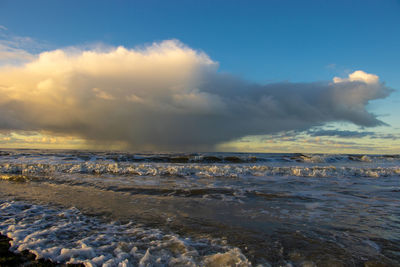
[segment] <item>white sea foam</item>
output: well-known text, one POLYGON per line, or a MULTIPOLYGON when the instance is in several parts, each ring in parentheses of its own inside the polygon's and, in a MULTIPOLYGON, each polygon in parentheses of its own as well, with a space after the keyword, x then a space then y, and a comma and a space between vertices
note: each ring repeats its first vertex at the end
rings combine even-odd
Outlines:
POLYGON ((168 163, 117 163, 95 162, 82 162, 84 163, 66 164, 50 164, 32 163, 28 164, 14 163, 0 163, 0 173, 32 175, 39 174, 64 173, 72 174, 76 173, 91 174, 111 174, 141 176, 155 176, 202 177, 216 178, 217 177, 229 177, 234 178, 250 176, 286 176, 309 177, 369 177, 376 178, 400 175, 400 166, 379 167, 363 166, 352 167, 344 166, 275 166, 255 164, 190 164, 168 163))
POLYGON ((197 239, 185 238, 175 234, 165 233, 158 229, 150 229, 134 223, 122 224, 115 222, 109 223, 103 222, 98 219, 81 214, 75 207, 65 210, 59 210, 37 205, 32 205, 20 202, 0 202, 0 211, 2 219, 0 223, 0 233, 11 238, 11 250, 16 251, 29 250, 39 258, 44 258, 61 263, 83 263, 87 266, 192 266, 220 266, 224 265, 243 266, 250 266, 251 264, 238 248, 228 246, 222 242, 209 238, 197 239))

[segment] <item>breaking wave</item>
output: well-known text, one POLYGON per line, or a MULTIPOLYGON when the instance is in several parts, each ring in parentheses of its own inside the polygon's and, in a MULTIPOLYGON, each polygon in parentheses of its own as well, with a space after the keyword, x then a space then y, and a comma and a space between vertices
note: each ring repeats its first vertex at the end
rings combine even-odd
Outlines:
POLYGON ((0 151, 0 159, 11 161, 27 162, 34 161, 59 162, 106 161, 119 163, 123 162, 140 163, 197 163, 201 164, 214 163, 232 164, 245 163, 275 163, 273 162, 282 163, 288 162, 297 163, 349 163, 353 162, 382 163, 391 163, 395 162, 400 163, 400 155, 364 155, 342 154, 311 154, 293 153, 289 154, 273 153, 138 153, 116 152, 77 151, 70 150, 24 150, 4 150, 0 151))
POLYGON ((83 215, 78 209, 74 208, 59 210, 43 206, 11 201, 13 202, 0 202, 0 210, 2 217, 0 224, 0 233, 11 238, 11 251, 21 251, 28 250, 36 255, 37 259, 42 258, 49 259, 57 263, 82 263, 86 266, 154 266, 215 266, 219 265, 252 266, 238 248, 228 246, 220 240, 207 238, 199 239, 185 238, 172 233, 165 233, 161 230, 148 228, 132 222, 125 224, 114 222, 102 222, 101 220, 83 215))
POLYGON ((400 166, 383 167, 355 166, 281 166, 255 165, 209 164, 173 164, 147 163, 143 164, 127 163, 85 162, 84 163, 66 164, 53 164, 31 163, 24 164, 18 163, 0 163, 0 173, 7 174, 37 175, 41 174, 64 173, 72 174, 76 173, 85 174, 110 174, 140 176, 159 176, 164 177, 168 176, 187 177, 207 177, 211 178, 218 177, 228 177, 235 178, 253 176, 262 176, 266 177, 273 176, 319 177, 369 177, 376 178, 400 175, 400 166))

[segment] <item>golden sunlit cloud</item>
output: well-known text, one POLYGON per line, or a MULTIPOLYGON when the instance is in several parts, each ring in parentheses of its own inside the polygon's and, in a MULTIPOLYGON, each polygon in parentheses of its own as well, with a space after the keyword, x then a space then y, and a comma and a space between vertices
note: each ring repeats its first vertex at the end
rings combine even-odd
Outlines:
POLYGON ((346 121, 363 126, 377 126, 383 123, 365 109, 369 101, 386 97, 391 90, 380 82, 378 76, 361 71, 357 71, 344 78, 335 77, 333 82, 256 84, 225 74, 218 73, 218 63, 210 59, 206 54, 190 48, 175 40, 169 40, 142 48, 132 49, 121 47, 85 50, 75 48, 61 49, 28 56, 24 65, 4 66, 0 69, 0 130, 13 132, 26 131, 44 132, 48 135, 74 137, 94 146, 118 144, 127 149, 187 150, 196 149, 212 149, 218 144, 250 135, 268 134, 286 130, 303 130, 332 121, 346 121))
POLYGON ((359 70, 349 74, 348 78, 346 78, 334 77, 333 80, 335 83, 346 82, 364 82, 370 84, 375 84, 379 83, 379 78, 377 75, 371 74, 366 73, 360 70, 359 70))

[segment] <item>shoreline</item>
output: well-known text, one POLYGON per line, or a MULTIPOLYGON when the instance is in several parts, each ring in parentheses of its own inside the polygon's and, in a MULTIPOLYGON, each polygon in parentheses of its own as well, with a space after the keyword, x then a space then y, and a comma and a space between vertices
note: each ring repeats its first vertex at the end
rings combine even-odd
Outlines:
POLYGON ((27 250, 22 251, 21 253, 17 253, 10 251, 10 247, 11 247, 10 243, 11 239, 6 236, 0 234, 0 266, 25 266, 30 267, 28 266, 47 267, 59 266, 78 267, 83 267, 83 264, 61 264, 55 263, 50 260, 42 259, 36 259, 35 255, 27 250))

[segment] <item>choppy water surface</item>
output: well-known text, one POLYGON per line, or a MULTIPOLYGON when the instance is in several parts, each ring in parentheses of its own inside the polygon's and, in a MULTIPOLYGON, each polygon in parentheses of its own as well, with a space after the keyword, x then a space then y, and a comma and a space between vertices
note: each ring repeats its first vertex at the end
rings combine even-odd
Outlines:
POLYGON ((12 250, 28 249, 37 255, 62 263, 84 263, 88 266, 307 266, 400 266, 400 155, 236 154, 223 153, 171 154, 138 154, 106 152, 39 150, 0 150, 0 232, 13 238, 12 250))

